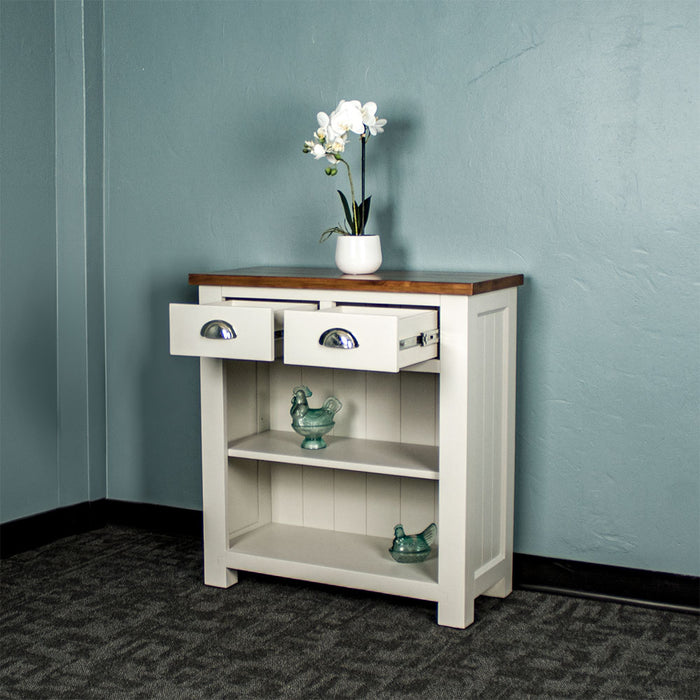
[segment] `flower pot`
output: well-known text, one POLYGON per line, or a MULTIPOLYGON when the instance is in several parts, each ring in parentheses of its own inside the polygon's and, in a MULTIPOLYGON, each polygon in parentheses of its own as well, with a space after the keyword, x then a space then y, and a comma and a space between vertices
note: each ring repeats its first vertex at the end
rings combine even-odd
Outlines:
POLYGON ((381 266, 382 260, 380 237, 376 235, 338 235, 336 244, 335 261, 338 268, 346 274, 369 274, 374 272, 381 266))

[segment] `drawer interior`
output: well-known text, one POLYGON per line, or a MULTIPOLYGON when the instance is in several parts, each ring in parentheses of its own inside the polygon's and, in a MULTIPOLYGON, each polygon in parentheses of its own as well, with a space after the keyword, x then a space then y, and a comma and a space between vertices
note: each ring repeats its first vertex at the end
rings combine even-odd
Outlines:
POLYGON ((223 301, 204 305, 210 307, 236 307, 255 308, 272 309, 273 313, 275 330, 279 330, 283 329, 284 323, 284 311, 290 309, 312 311, 318 309, 318 303, 314 302, 286 301, 279 301, 247 299, 227 299, 223 301))

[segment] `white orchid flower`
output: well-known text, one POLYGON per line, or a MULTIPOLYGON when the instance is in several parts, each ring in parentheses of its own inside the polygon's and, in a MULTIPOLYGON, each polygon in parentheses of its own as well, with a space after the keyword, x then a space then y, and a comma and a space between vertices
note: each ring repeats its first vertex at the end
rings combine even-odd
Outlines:
POLYGON ((317 121, 320 128, 325 129, 327 128, 330 122, 329 116, 324 112, 318 112, 317 115, 317 121))
POLYGON ((377 105, 373 102, 368 102, 361 108, 363 123, 369 131, 371 135, 376 135, 379 133, 383 133, 383 127, 387 124, 387 119, 377 119, 376 116, 377 105))
POLYGON ((326 150, 324 146, 320 143, 311 144, 310 152, 316 160, 318 160, 326 156, 326 150))
POLYGON ((335 136, 330 126, 330 117, 324 112, 319 112, 317 115, 317 120, 319 127, 314 135, 317 139, 323 143, 329 140, 333 140, 335 136))
POLYGON ((371 135, 375 136, 380 133, 383 133, 384 129, 383 128, 387 123, 387 119, 377 119, 373 124, 367 125, 371 135))
POLYGON ((346 141, 346 137, 339 137, 334 140, 327 148, 327 150, 333 153, 342 153, 345 149, 346 141))
POLYGON ((377 109, 376 103, 372 101, 365 103, 361 108, 363 122, 367 125, 374 122, 377 109))
POLYGON ((343 135, 350 131, 361 136, 365 129, 362 119, 362 107, 360 102, 356 100, 349 101, 341 100, 336 108, 330 115, 330 127, 336 134, 343 135))
POLYGON ((317 115, 317 120, 319 127, 314 135, 317 139, 323 143, 331 143, 339 138, 343 138, 346 130, 339 129, 338 125, 332 121, 334 120, 333 112, 330 116, 323 112, 319 112, 317 115))

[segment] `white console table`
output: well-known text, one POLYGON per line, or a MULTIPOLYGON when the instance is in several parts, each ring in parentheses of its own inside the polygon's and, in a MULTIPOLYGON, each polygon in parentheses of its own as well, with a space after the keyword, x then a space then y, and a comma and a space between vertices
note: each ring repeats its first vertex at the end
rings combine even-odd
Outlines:
POLYGON ((517 287, 523 283, 522 275, 401 272, 383 272, 368 276, 343 276, 331 269, 253 268, 219 273, 190 275, 190 284, 199 285, 199 305, 171 304, 171 354, 200 356, 205 584, 225 588, 237 582, 237 569, 436 601, 438 624, 464 629, 473 621, 475 599, 479 594, 506 597, 512 589, 512 551, 517 287), (304 384, 314 392, 309 404, 315 408, 333 394, 344 404, 324 450, 303 450, 289 415, 293 387, 304 384), (407 532, 419 532, 434 520, 438 525, 438 542, 427 561, 417 564, 397 564, 389 554, 395 524, 402 523, 407 532), (352 350, 320 346, 319 334, 330 327, 348 329, 358 341, 352 350))

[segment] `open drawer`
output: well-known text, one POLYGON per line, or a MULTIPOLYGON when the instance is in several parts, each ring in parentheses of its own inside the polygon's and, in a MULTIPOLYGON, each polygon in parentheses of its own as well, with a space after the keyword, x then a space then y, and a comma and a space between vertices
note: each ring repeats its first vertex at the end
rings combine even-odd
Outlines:
POLYGON ((348 305, 320 311, 306 310, 288 310, 284 312, 284 360, 286 364, 318 366, 345 369, 392 372, 398 372, 401 368, 437 357, 438 353, 438 312, 433 309, 348 305))
POLYGON ((281 354, 281 340, 283 329, 283 312, 288 309, 316 309, 316 303, 235 300, 230 300, 217 303, 197 305, 187 304, 170 304, 170 353, 174 355, 265 361, 271 361, 281 354))

